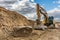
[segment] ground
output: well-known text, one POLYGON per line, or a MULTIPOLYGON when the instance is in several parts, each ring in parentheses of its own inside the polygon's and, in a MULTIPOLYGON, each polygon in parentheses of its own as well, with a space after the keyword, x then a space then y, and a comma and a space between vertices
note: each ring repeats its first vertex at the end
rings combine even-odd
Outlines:
POLYGON ((33 30, 32 34, 27 37, 18 37, 6 36, 0 29, 0 40, 60 40, 60 29, 48 29, 44 31, 40 30, 33 30))

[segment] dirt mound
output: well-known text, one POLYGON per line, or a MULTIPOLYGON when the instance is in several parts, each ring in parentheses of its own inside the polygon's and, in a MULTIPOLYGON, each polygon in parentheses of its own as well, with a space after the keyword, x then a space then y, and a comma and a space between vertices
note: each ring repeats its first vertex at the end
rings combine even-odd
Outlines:
POLYGON ((32 30, 30 26, 31 26, 29 22, 26 17, 25 17, 18 13, 17 12, 8 10, 2 7, 0 7, 0 28, 6 32, 10 34, 9 32, 13 32, 11 34, 15 33, 15 35, 19 33, 17 31, 18 29, 20 33, 22 34, 20 31, 21 29, 23 33, 25 31, 30 33, 32 30), (25 27, 26 27, 26 28, 25 29, 25 27))
POLYGON ((12 26, 16 25, 27 26, 28 25, 29 27, 30 24, 27 19, 27 18, 18 13, 14 11, 10 11, 5 9, 5 8, 0 7, 0 26, 2 24, 3 25, 12 26))

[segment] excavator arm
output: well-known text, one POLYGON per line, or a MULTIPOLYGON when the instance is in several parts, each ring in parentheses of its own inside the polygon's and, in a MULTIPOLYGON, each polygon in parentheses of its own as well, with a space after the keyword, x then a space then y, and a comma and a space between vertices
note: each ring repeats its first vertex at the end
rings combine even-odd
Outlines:
POLYGON ((37 17, 36 21, 37 25, 40 25, 40 18, 41 16, 39 10, 39 4, 36 5, 36 9, 37 15, 36 13, 37 17))
POLYGON ((48 22, 48 17, 47 13, 43 8, 38 5, 40 4, 37 4, 36 7, 37 17, 36 21, 37 25, 40 25, 41 21, 40 23, 41 14, 44 15, 44 19, 43 24, 46 24, 47 20, 48 22), (43 12, 42 13, 42 11, 43 11, 43 12))
POLYGON ((42 23, 47 26, 51 26, 49 25, 54 24, 53 21, 54 17, 52 16, 48 16, 46 11, 41 7, 39 9, 41 10, 39 10, 42 15, 43 13, 44 19, 42 23))
POLYGON ((37 20, 36 21, 37 25, 43 24, 44 25, 48 27, 48 26, 53 25, 54 26, 53 29, 55 26, 54 22, 53 24, 54 19, 53 21, 54 17, 52 16, 48 16, 47 11, 46 13, 45 9, 40 6, 39 5, 38 3, 36 6, 37 16, 37 20), (42 22, 40 21, 41 17, 41 13, 44 17, 44 20, 42 22))
POLYGON ((44 17, 44 19, 42 23, 45 24, 46 24, 48 20, 48 16, 46 11, 41 7, 40 7, 42 10, 40 10, 40 12, 44 17), (42 12, 43 9, 44 13, 42 12))

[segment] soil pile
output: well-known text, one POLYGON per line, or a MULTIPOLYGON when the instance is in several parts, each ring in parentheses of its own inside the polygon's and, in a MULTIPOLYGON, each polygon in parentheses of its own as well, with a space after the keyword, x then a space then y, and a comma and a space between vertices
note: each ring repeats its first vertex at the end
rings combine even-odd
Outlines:
POLYGON ((0 25, 4 25, 11 26, 17 25, 26 26, 28 25, 29 27, 30 24, 27 19, 27 18, 18 13, 14 11, 10 11, 4 8, 0 7, 0 25))
MULTIPOLYGON (((2 7, 0 7, 0 28, 9 34, 14 34, 16 37, 18 35, 19 37, 20 33, 21 33, 22 36, 24 31, 29 32, 33 31, 32 30, 31 27, 27 27, 30 26, 31 26, 29 20, 28 22, 27 18, 20 14, 14 11, 11 11, 6 9, 2 7), (13 33, 10 33, 11 32, 13 33), (17 34, 17 35, 16 35, 16 34, 17 34)), ((28 34, 27 32, 26 34, 28 34)))

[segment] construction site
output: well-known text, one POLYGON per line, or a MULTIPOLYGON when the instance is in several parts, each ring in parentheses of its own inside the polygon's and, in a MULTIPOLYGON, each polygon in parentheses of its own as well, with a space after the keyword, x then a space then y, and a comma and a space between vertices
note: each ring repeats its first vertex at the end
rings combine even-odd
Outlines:
POLYGON ((43 8, 38 4, 36 4, 36 13, 37 19, 35 20, 31 20, 27 19, 24 15, 19 14, 18 12, 9 10, 3 7, 0 7, 0 40, 60 40, 60 22, 58 22, 54 21, 54 17, 52 16, 48 16, 48 14, 44 8, 43 8), (44 20, 41 21, 41 15, 45 16, 44 17, 44 20))

